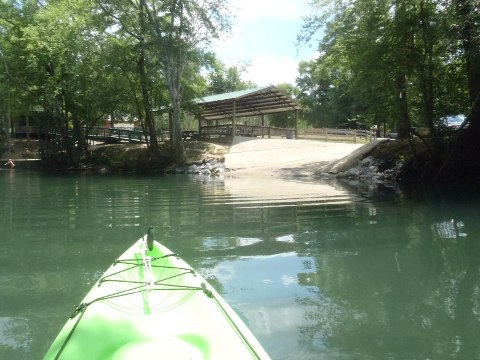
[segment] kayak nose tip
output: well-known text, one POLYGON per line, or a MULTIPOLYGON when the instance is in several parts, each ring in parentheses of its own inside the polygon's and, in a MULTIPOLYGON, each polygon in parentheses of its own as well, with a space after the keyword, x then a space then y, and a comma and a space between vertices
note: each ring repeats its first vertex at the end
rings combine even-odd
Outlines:
POLYGON ((150 226, 148 230, 147 237, 147 242, 148 248, 151 252, 153 249, 154 235, 153 226, 150 226))

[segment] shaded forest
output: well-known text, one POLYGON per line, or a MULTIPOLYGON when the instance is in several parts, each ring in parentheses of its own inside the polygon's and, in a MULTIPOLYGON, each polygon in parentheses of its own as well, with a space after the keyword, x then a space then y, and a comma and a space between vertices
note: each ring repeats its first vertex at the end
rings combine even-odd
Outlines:
POLYGON ((312 6, 312 15, 305 19, 303 32, 298 41, 319 43, 319 55, 316 60, 300 63, 300 76, 298 80, 299 98, 309 110, 306 116, 318 126, 334 126, 340 123, 365 124, 395 131, 400 139, 408 139, 412 145, 411 170, 414 176, 433 181, 449 178, 477 177, 479 172, 478 143, 480 128, 480 2, 476 0, 366 0, 351 1, 315 0, 312 6), (445 126, 445 117, 462 114, 467 117, 459 130, 453 131, 445 126), (428 149, 427 153, 415 154, 413 137, 421 139, 428 149), (415 131, 421 128, 424 132, 415 131))

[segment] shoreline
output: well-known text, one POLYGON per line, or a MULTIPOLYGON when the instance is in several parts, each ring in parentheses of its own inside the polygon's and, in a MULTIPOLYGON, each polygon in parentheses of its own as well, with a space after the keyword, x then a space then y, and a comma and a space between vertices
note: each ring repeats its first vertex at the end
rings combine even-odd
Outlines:
MULTIPOLYGON (((191 164, 197 164, 214 159, 224 163, 224 170, 234 176, 245 176, 249 175, 266 177, 294 177, 299 178, 313 176, 322 169, 330 166, 337 161, 346 157, 366 145, 360 144, 328 142, 314 140, 292 139, 270 139, 246 137, 235 137, 230 145, 220 145, 206 142, 202 144, 196 143, 186 144, 187 152, 196 153, 196 160, 191 164)), ((10 156, 17 165, 22 168, 41 165, 41 160, 31 156, 38 153, 38 144, 34 141, 22 139, 16 141, 10 156)), ((117 172, 104 157, 112 156, 111 151, 106 154, 98 151, 104 148, 108 150, 109 146, 93 149, 98 169, 106 168, 108 172, 117 172)), ((138 165, 147 160, 148 156, 140 156, 140 152, 132 151, 138 147, 133 147, 127 152, 131 153, 132 162, 138 165)), ((139 170, 126 166, 124 170, 128 172, 139 170)), ((143 169, 147 170, 148 164, 146 163, 143 169)), ((86 170, 83 166, 77 170, 86 170)), ((2 157, 9 156, 5 152, 2 157)), ((119 156, 120 152, 114 152, 119 156)), ((92 166, 87 166, 88 170, 92 166)))

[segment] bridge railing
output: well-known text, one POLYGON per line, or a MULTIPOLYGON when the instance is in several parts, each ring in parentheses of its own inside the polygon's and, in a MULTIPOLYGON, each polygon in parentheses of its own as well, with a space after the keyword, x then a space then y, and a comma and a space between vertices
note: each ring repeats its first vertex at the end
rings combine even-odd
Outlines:
POLYGON ((115 140, 133 142, 139 142, 143 143, 146 142, 145 136, 143 131, 139 130, 125 129, 118 128, 98 127, 93 127, 89 132, 87 136, 90 140, 107 141, 111 140, 115 140))
POLYGON ((117 138, 123 140, 127 140, 130 142, 146 142, 145 136, 143 132, 144 131, 125 129, 115 128, 111 128, 110 131, 110 136, 114 138, 117 138))

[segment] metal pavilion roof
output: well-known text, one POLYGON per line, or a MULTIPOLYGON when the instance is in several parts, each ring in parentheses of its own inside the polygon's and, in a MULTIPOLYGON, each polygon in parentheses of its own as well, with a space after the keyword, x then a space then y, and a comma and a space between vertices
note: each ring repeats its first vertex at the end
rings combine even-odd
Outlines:
POLYGON ((215 120, 233 117, 235 108, 235 117, 240 117, 253 116, 301 110, 301 106, 293 99, 279 90, 274 85, 257 88, 238 91, 204 97, 195 101, 199 108, 198 114, 206 120, 215 120))

